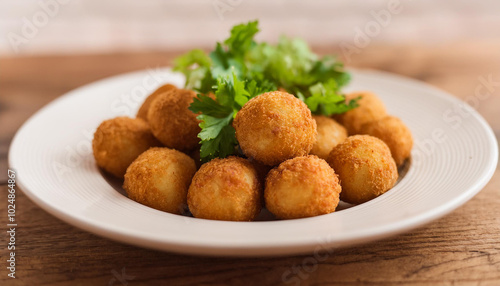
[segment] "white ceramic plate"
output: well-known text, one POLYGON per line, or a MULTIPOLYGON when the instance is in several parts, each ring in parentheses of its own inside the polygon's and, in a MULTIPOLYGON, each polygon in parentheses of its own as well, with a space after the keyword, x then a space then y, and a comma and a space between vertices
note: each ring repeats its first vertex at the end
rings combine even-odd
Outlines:
POLYGON ((17 171, 19 186, 29 198, 51 214, 75 226, 108 238, 148 248, 185 253, 210 255, 253 256, 311 253, 322 249, 340 247, 373 240, 409 230, 442 216, 463 204, 481 190, 493 175, 498 159, 498 147, 492 131, 485 121, 475 110, 452 96, 430 86, 394 75, 373 71, 352 71, 353 80, 347 90, 371 90, 381 97, 390 113, 401 118, 413 132, 416 143, 412 153, 412 161, 406 174, 396 186, 385 194, 369 202, 330 214, 311 218, 279 221, 237 222, 214 221, 174 215, 153 209, 130 200, 114 188, 96 167, 91 150, 91 142, 94 130, 103 120, 121 115, 134 115, 145 96, 162 83, 170 82, 181 86, 184 78, 165 69, 134 72, 102 80, 71 91, 43 108, 25 123, 14 138, 9 155, 10 166, 17 171))

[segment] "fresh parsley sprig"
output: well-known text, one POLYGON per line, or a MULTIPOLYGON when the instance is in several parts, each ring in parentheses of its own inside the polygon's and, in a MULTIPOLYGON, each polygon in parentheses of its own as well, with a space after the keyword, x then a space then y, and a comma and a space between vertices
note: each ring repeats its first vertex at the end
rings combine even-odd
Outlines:
POLYGON ((340 114, 350 110, 358 106, 357 99, 346 102, 345 97, 338 92, 338 86, 337 82, 333 80, 330 80, 325 83, 318 83, 310 87, 309 88, 309 96, 304 99, 305 102, 313 113, 328 116, 334 114, 340 114))
POLYGON ((342 63, 330 56, 320 57, 312 52, 303 40, 281 37, 276 45, 265 43, 258 43, 253 39, 259 30, 257 21, 233 26, 230 35, 223 43, 217 43, 213 51, 208 54, 199 49, 193 50, 175 59, 174 70, 182 72, 186 77, 186 88, 195 90, 200 93, 189 109, 198 114, 202 130, 198 136, 201 140, 201 159, 206 161, 216 157, 225 157, 235 152, 236 140, 232 121, 236 114, 249 99, 265 92, 282 88, 303 100, 314 114, 330 115, 342 113, 356 107, 356 99, 346 102, 345 98, 340 92, 340 88, 349 82, 350 76, 344 69, 342 63), (208 94, 215 94, 215 98, 211 98, 208 94))

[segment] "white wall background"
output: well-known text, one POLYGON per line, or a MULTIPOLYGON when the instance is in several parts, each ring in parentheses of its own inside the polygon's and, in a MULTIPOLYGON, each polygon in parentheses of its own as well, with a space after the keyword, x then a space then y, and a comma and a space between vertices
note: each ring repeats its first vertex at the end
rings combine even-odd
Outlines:
POLYGON ((260 18, 262 32, 258 35, 260 39, 273 40, 280 34, 303 37, 315 46, 328 46, 354 42, 358 29, 363 30, 375 20, 373 14, 384 10, 395 1, 400 3, 400 13, 393 13, 385 28, 379 24, 380 30, 369 38, 373 43, 423 43, 433 44, 443 42, 480 41, 500 38, 500 0, 415 1, 407 0, 337 1, 319 0, 315 1, 285 0, 276 1, 262 0, 175 0, 171 1, 153 0, 144 1, 132 0, 86 0, 2 0, 0 4, 0 56, 71 53, 102 53, 138 50, 142 51, 191 48, 195 46, 211 47, 215 40, 225 39, 232 24, 260 18))

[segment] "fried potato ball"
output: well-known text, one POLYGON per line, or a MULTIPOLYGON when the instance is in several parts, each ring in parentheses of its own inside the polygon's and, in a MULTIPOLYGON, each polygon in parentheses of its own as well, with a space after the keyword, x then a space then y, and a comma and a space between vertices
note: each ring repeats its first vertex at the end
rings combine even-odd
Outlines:
POLYGON ((333 149, 330 154, 327 161, 339 176, 341 182, 342 190, 340 197, 343 201, 354 204, 359 204, 370 200, 384 193, 393 187, 397 180, 398 174, 396 164, 391 155, 389 147, 380 139, 367 135, 355 135, 348 138, 333 149))
POLYGON ((361 126, 366 123, 372 121, 378 120, 387 115, 386 109, 384 104, 377 96, 370 92, 354 92, 346 95, 346 100, 350 100, 358 97, 362 97, 358 102, 359 106, 351 110, 339 115, 333 117, 347 129, 349 135, 359 134, 361 126))
POLYGON ((298 157, 288 160, 282 163, 277 167, 270 171, 267 177, 264 194, 267 209, 277 217, 283 219, 288 219, 310 217, 334 212, 339 202, 339 195, 341 192, 341 186, 338 178, 334 171, 325 160, 319 158, 313 155, 298 157))
POLYGON ((324 116, 313 116, 313 118, 316 122, 317 126, 317 135, 316 140, 310 153, 319 157, 322 159, 326 160, 329 154, 333 148, 347 138, 347 130, 341 125, 334 120, 328 117, 324 116))
POLYGON ((195 174, 188 192, 188 205, 190 210, 194 217, 199 218, 218 220, 239 221, 253 221, 261 210, 262 198, 262 191, 256 170, 251 163, 242 158, 233 156, 223 159, 216 158, 209 162, 202 165, 198 172, 195 174))
POLYGON ((157 96, 152 102, 148 112, 148 122, 155 137, 167 147, 179 150, 185 152, 191 151, 197 147, 199 143, 199 139, 197 136, 200 131, 199 122, 196 118, 197 115, 188 109, 197 93, 190 90, 178 89, 173 89, 157 96))
POLYGON ((316 124, 311 115, 309 108, 300 100, 289 93, 277 91, 262 94, 248 101, 237 114, 233 124, 236 131, 236 137, 244 154, 267 165, 276 165, 286 160, 294 157, 307 155, 311 149, 316 139, 316 124))
POLYGON ((94 157, 98 166, 102 168, 106 171, 119 178, 123 178, 127 168, 139 155, 148 149, 153 146, 160 146, 161 144, 152 134, 148 125, 143 119, 134 119, 126 117, 118 117, 113 119, 107 120, 101 123, 94 134, 92 144, 94 157))
POLYGON ((398 118, 393 116, 387 116, 379 120, 366 123, 361 127, 360 134, 367 134, 378 138, 385 142, 391 151, 392 156, 398 166, 402 165, 406 159, 410 157, 411 151, 413 144, 413 140, 411 132, 407 126, 398 118))
POLYGON ((182 214, 186 209, 187 192, 192 178, 196 171, 196 167, 194 161, 187 155, 179 151, 163 147, 164 148, 151 148, 139 156, 129 167, 126 173, 123 187, 130 199, 150 207, 167 212, 175 214, 182 214))
POLYGON ((143 119, 147 121, 147 116, 149 108, 153 100, 159 96, 161 94, 171 90, 176 89, 176 86, 175 86, 171 84, 166 84, 161 86, 157 89, 151 94, 147 97, 139 109, 137 113, 136 117, 139 118, 143 119))

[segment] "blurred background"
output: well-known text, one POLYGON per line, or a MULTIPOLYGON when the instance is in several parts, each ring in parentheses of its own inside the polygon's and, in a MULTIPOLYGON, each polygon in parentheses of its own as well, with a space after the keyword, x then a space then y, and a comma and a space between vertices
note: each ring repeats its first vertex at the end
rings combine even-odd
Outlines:
POLYGON ((425 44, 434 45, 447 42, 498 40, 500 33, 500 1, 492 0, 472 1, 468 0, 440 1, 383 0, 361 1, 312 1, 220 0, 165 1, 161 0, 136 1, 132 0, 108 1, 53 0, 18 0, 0 2, 0 55, 10 56, 51 54, 102 53, 138 51, 150 51, 181 50, 196 47, 212 48, 215 40, 224 40, 230 27, 236 23, 256 19, 260 20, 262 31, 257 38, 273 42, 281 34, 305 38, 312 46, 331 47, 340 47, 341 43, 353 44, 357 35, 366 34, 369 38, 370 45, 382 44, 425 44))

